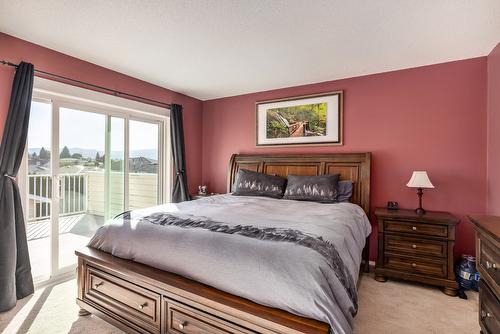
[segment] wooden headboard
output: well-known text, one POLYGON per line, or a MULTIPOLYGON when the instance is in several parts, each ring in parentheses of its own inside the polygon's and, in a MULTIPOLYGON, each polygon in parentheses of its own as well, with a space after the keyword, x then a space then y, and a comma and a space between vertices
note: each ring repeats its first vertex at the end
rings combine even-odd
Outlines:
POLYGON ((369 215, 370 191, 371 152, 365 153, 343 153, 321 154, 283 155, 255 155, 233 154, 231 158, 230 163, 227 184, 227 190, 231 193, 237 172, 240 168, 254 171, 286 177, 290 174, 299 175, 313 175, 340 174, 340 180, 351 180, 354 182, 351 202, 360 205, 369 215))

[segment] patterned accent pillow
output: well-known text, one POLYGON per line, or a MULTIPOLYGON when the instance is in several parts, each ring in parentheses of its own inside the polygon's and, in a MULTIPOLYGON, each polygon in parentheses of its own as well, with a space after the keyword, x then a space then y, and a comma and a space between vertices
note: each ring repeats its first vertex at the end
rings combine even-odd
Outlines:
POLYGON ((296 200, 313 201, 323 203, 333 203, 337 201, 339 174, 335 174, 331 175, 307 176, 288 175, 288 182, 283 199, 296 200))
POLYGON ((286 179, 279 176, 271 175, 266 174, 243 169, 240 169, 237 174, 234 189, 233 195, 240 196, 262 196, 276 198, 282 198, 285 189, 286 179))
POLYGON ((337 197, 337 202, 349 202, 351 197, 352 197, 353 185, 353 181, 349 180, 343 180, 338 182, 338 186, 337 191, 338 192, 337 197))

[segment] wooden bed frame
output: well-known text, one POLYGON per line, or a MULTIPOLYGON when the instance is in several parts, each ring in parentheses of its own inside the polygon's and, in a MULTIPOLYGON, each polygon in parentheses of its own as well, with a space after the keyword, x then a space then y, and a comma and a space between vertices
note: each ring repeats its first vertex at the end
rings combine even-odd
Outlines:
MULTIPOLYGON (((328 334, 329 324, 291 314, 285 311, 267 307, 180 276, 131 261, 122 259, 101 251, 87 247, 75 252, 78 257, 78 292, 77 303, 80 307, 80 315, 94 314, 129 333, 170 333, 175 334, 208 333, 221 334, 228 333, 249 334, 254 333, 277 334, 328 334)), ((354 180, 354 185, 352 202, 361 206, 368 215, 370 198, 370 175, 371 153, 335 153, 319 155, 235 155, 231 157, 228 175, 228 191, 230 191, 237 171, 241 168, 285 176, 290 174, 301 175, 318 175, 339 173, 342 179, 354 180)), ((363 269, 368 269, 368 243, 363 251, 363 269)))

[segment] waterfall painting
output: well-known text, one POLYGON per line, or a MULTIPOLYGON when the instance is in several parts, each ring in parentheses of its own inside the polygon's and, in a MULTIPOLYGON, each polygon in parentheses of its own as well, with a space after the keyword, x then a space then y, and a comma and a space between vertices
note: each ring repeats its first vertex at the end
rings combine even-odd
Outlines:
POLYGON ((342 91, 275 100, 261 101, 256 103, 257 131, 257 146, 280 145, 330 144, 331 145, 342 145, 342 91))

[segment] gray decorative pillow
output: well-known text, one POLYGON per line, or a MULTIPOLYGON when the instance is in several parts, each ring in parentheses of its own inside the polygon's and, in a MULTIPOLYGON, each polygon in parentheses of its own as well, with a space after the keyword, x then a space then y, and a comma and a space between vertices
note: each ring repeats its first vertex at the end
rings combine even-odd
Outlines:
POLYGON ((234 189, 233 195, 240 196, 263 196, 275 198, 282 198, 285 189, 286 179, 279 176, 265 174, 243 169, 240 169, 237 174, 234 189))
POLYGON ((289 175, 286 190, 283 199, 297 200, 312 201, 324 203, 333 203, 337 201, 339 174, 334 174, 332 175, 306 176, 289 175))
POLYGON ((343 180, 338 182, 338 186, 337 191, 338 192, 337 197, 337 202, 349 202, 352 195, 353 185, 353 181, 349 180, 343 180))

